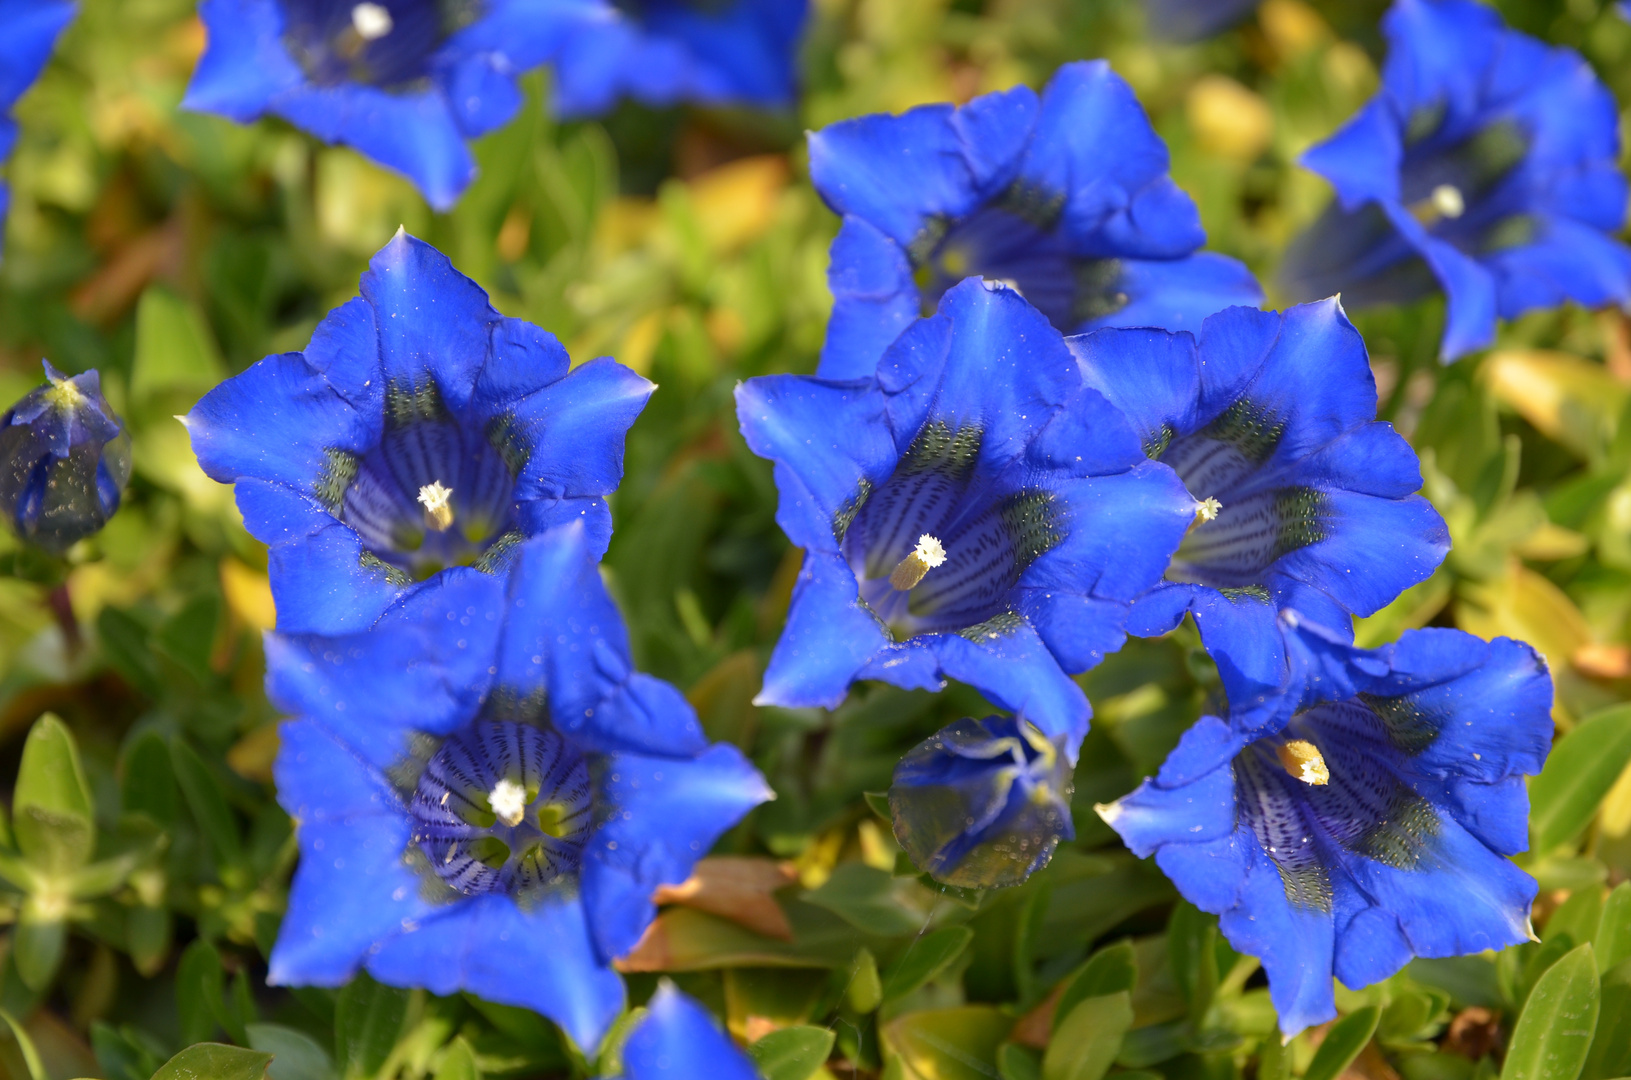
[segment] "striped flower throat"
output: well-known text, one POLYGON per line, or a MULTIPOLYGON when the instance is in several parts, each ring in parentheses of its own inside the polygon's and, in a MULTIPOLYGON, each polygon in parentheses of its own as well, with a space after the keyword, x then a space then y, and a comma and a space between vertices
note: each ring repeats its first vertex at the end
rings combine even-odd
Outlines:
POLYGON ((971 424, 958 427, 937 420, 926 423, 900 459, 892 475, 874 488, 867 481, 834 523, 834 532, 857 579, 861 601, 900 639, 925 633, 964 632, 1011 612, 1011 592, 1031 563, 1064 540, 1066 526, 1063 501, 1049 490, 1002 476, 982 476, 978 467, 984 432, 971 424))
POLYGON ((547 888, 576 876, 594 816, 593 787, 585 757, 555 731, 512 721, 486 721, 448 738, 430 759, 419 778, 409 807, 414 826, 412 838, 441 882, 468 896, 496 892, 519 895, 547 888))

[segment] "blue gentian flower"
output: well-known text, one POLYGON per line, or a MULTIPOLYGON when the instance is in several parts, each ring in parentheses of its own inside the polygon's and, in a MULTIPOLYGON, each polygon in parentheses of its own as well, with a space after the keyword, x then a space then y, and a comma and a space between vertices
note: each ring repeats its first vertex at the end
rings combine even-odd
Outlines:
POLYGON ((552 106, 557 114, 567 117, 604 115, 625 96, 658 108, 689 101, 709 105, 741 105, 779 108, 792 105, 796 93, 798 44, 808 15, 808 0, 605 0, 597 5, 581 5, 562 33, 555 61, 552 106))
POLYGON ((971 278, 944 294, 938 315, 913 323, 889 349, 873 377, 849 380, 787 375, 753 378, 736 392, 742 431, 752 451, 775 462, 779 525, 805 555, 785 630, 772 656, 759 702, 784 706, 837 706, 854 679, 878 679, 908 688, 938 689, 948 677, 972 684, 998 705, 1034 723, 1072 764, 1089 715, 1084 696, 1065 671, 1083 671, 1120 646, 1129 603, 1157 581, 1198 507, 1169 468, 1148 460, 1127 421, 1099 394, 1083 386, 1079 366, 1047 319, 1012 290, 971 278))
POLYGON ((870 115, 837 123, 809 135, 810 174, 817 191, 844 222, 832 248, 829 279, 835 302, 818 374, 832 378, 869 377, 890 341, 915 319, 933 312, 945 290, 970 275, 1009 283, 1066 334, 1107 326, 1197 327, 1201 318, 1229 305, 1261 303, 1262 292, 1244 265, 1220 255, 1195 252, 1206 241, 1194 203, 1169 178, 1168 153, 1127 84, 1101 60, 1061 66, 1040 97, 1027 86, 981 96, 963 106, 929 105, 896 116, 870 115))
POLYGON ((758 1080, 759 1074, 748 1057, 718 1027, 707 1010, 664 979, 648 1004, 645 1017, 631 1030, 622 1049, 623 1077, 627 1080, 730 1080, 758 1080))
POLYGON ((275 774, 280 802, 296 821, 301 855, 268 974, 274 984, 338 986, 364 968, 383 983, 447 994, 460 991, 542 1012, 591 1053, 622 1008, 625 991, 610 962, 634 946, 654 916, 653 891, 684 880, 721 834, 772 793, 753 766, 732 746, 707 743, 692 709, 673 686, 633 671, 626 631, 601 582, 586 528, 579 522, 522 543, 512 573, 502 578, 467 569, 453 570, 397 607, 372 631, 345 636, 271 634, 267 638, 268 692, 295 719, 283 725, 275 774))
POLYGON ((32 391, 0 417, 0 511, 21 539, 58 555, 78 541, 101 530, 119 506, 131 473, 130 436, 101 394, 99 373, 93 369, 69 379, 47 361, 43 362, 48 384, 32 391))
POLYGON ((268 114, 278 116, 328 142, 345 144, 411 179, 435 209, 448 211, 477 172, 466 142, 508 122, 522 100, 515 76, 551 58, 563 28, 596 4, 593 0, 315 0, 201 0, 200 11, 209 41, 183 102, 185 108, 215 113, 246 123, 268 114))
MULTIPOLYGON (((0 0, 0 161, 9 158, 18 134, 17 124, 9 115, 10 109, 38 78, 49 58, 59 35, 73 17, 76 7, 68 0, 0 0)), ((3 222, 9 203, 9 188, 0 182, 0 222, 3 222)))
POLYGON ((889 798, 894 833, 913 863, 941 882, 964 888, 993 888, 1018 884, 1046 864, 1061 841, 1075 838, 1070 809, 1072 784, 1070 760, 1037 726, 1018 718, 991 716, 982 720, 964 719, 954 722, 906 754, 895 770, 889 798))
POLYGON ((1145 5, 1148 24, 1153 36, 1170 42, 1183 43, 1197 42, 1213 36, 1243 20, 1259 7, 1261 0, 1146 0, 1145 5))
POLYGON ((1631 250, 1613 238, 1626 219, 1627 182, 1619 170, 1618 112, 1613 97, 1580 55, 1507 29, 1495 9, 1472 0, 1397 0, 1382 24, 1390 46, 1379 94, 1330 140, 1307 151, 1302 163, 1332 181, 1338 201, 1290 251, 1282 275, 1291 294, 1308 300, 1340 292, 1351 306, 1413 299, 1438 285, 1447 296, 1448 315, 1441 350, 1446 361, 1492 343, 1497 320, 1572 300, 1587 305, 1631 302, 1631 250))
POLYGON ((654 387, 650 382, 605 357, 569 371, 569 356, 553 336, 527 322, 498 315, 478 285, 456 272, 444 255, 402 232, 374 258, 361 283, 361 294, 322 321, 305 352, 270 356, 214 389, 184 418, 201 465, 212 478, 234 484, 248 531, 270 545, 271 578, 282 631, 340 633, 365 628, 406 591, 449 566, 499 567, 515 541, 580 518, 598 554, 611 536, 606 496, 620 483, 624 435, 654 387))
POLYGON ((1414 956, 1443 957, 1501 948, 1530 939, 1528 917, 1537 884, 1504 857, 1527 847, 1528 803, 1523 776, 1538 773, 1551 743, 1551 678, 1531 647, 1503 637, 1489 643, 1454 630, 1409 631, 1395 644, 1368 654, 1304 626, 1305 646, 1350 669, 1348 690, 1298 714, 1277 734, 1255 738, 1212 716, 1189 730, 1154 779, 1100 812, 1139 857, 1152 854, 1186 899, 1220 917, 1220 929, 1237 950, 1262 958, 1282 1030, 1288 1035, 1335 1016, 1331 975, 1355 990, 1389 977, 1414 956))
POLYGON ((1198 335, 1118 328, 1070 339, 1088 383, 1126 414, 1151 457, 1174 468, 1207 515, 1183 540, 1161 585, 1139 601, 1128 626, 1137 635, 1161 635, 1191 612, 1222 679, 1234 723, 1246 730, 1272 726, 1282 720, 1288 690, 1301 675, 1276 614, 1288 606, 1321 624, 1351 632, 1351 615, 1369 615, 1433 572, 1449 549, 1444 521, 1418 491, 1422 483, 1416 454, 1389 425, 1375 421, 1376 392, 1363 340, 1334 299, 1278 313, 1235 308, 1208 317, 1198 335))

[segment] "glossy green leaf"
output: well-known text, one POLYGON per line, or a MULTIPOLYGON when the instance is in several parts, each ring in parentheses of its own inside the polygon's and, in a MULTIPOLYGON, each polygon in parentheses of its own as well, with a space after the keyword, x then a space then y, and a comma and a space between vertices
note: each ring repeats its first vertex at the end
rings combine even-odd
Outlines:
POLYGON ((31 915, 32 903, 25 903, 22 917, 12 931, 11 940, 12 955, 18 975, 29 989, 38 992, 45 990, 52 982, 61 964, 67 942, 67 926, 61 918, 44 919, 31 915))
POLYGON ((441 1061, 432 1080, 481 1080, 482 1074, 476 1059, 475 1054, 467 1040, 462 1037, 455 1037, 444 1050, 441 1061))
POLYGON ((13 799, 14 830, 21 854, 43 872, 54 875, 70 873, 89 862, 95 845, 93 801, 72 734, 56 716, 48 713, 36 720, 25 741, 13 799))
POLYGON ((217 1043, 201 1043, 186 1048, 171 1058, 153 1075, 152 1080, 263 1080, 272 1057, 269 1053, 217 1043))
POLYGON ((853 1011, 862 1015, 870 1013, 877 1009, 883 1000, 883 985, 875 958, 869 949, 863 947, 858 949, 849 969, 849 978, 845 992, 846 1002, 853 1011))
POLYGON ((887 1002, 910 994, 945 971, 967 948, 973 939, 973 931, 966 927, 956 926, 932 931, 910 942, 884 974, 882 985, 882 999, 887 1002))
POLYGON ((209 840, 219 859, 229 865, 242 861, 242 843, 236 821, 218 779, 197 752, 184 740, 178 737, 172 740, 170 746, 172 764, 176 779, 196 823, 209 840))
POLYGON ((183 1040, 187 1042, 201 1042, 211 1037, 218 1029, 225 1030, 237 1042, 248 1042, 247 1035, 227 1002, 224 970, 219 951, 209 942, 199 939, 190 944, 179 960, 176 973, 176 1000, 183 1040))
POLYGON ((1130 992, 1122 992, 1081 1000, 1055 1030, 1044 1055, 1042 1069, 1043 1080, 1099 1080, 1108 1070, 1120 1051, 1123 1039, 1134 1021, 1130 992))
POLYGON ((1599 1013, 1591 1047, 1581 1073, 1584 1080, 1606 1080, 1631 1075, 1631 960, 1625 960, 1601 976, 1599 1013))
POLYGON ((1599 980, 1593 948, 1589 943, 1580 945, 1550 966, 1537 980, 1516 1023, 1501 1074, 1502 1080, 1576 1080, 1590 1050, 1600 1007, 1599 980))
POLYGON ((1532 849, 1542 853, 1563 844, 1581 832, 1595 815, 1599 804, 1631 759, 1631 705, 1619 705, 1593 713, 1554 745, 1541 773, 1530 782, 1532 849))
POLYGON ((1008 1042, 999 1047, 996 1055, 997 1067, 1001 1080, 1041 1080, 1042 1076, 1041 1054, 1031 1048, 1008 1042))
POLYGON ((20 1055, 29 1074, 29 1080, 51 1080, 32 1038, 21 1024, 8 1011, 0 1010, 0 1021, 4 1022, 10 1038, 16 1043, 20 1055))
POLYGON ((1603 904, 1597 935, 1593 943, 1600 974, 1617 967, 1631 957, 1631 882, 1621 882, 1608 895, 1603 904))
POLYGON ((886 871, 855 862, 838 865, 827 882, 803 895, 804 901, 827 909, 862 931, 882 936, 900 936, 918 931, 924 922, 922 916, 902 905, 896 894, 895 878, 886 871))
POLYGON ((748 1050, 760 1074, 767 1080, 809 1080, 826 1061, 831 1052, 835 1039, 835 1033, 827 1028, 811 1026, 793 1026, 770 1032, 751 1044, 748 1050))
POLYGON ((168 746, 158 733, 149 731, 135 740, 124 755, 121 789, 122 806, 126 812, 145 815, 161 826, 172 826, 177 820, 180 796, 168 746))
POLYGON ((252 1023, 245 1026, 248 1043, 252 1049, 272 1054, 272 1061, 267 1070, 268 1080, 335 1080, 335 1070, 328 1051, 306 1033, 282 1025, 267 1023, 252 1023))
POLYGON ((359 973, 339 994, 335 1019, 338 1066, 346 1078, 371 1077, 380 1069, 400 1036, 407 1009, 410 991, 380 984, 365 973, 359 973))
POLYGON ((1056 1003, 1051 1027, 1056 1030, 1077 1003, 1088 998, 1134 989, 1137 977, 1136 953, 1130 941, 1122 941, 1097 951, 1068 984, 1056 1003))
POLYGON ((988 1080, 996 1074, 995 1055, 1013 1027, 1013 1019, 997 1009, 987 1006, 962 1006, 908 1013, 879 1028, 887 1053, 902 1080, 988 1080))
POLYGON ((1336 1080, 1358 1056, 1370 1041, 1379 1024, 1380 1010, 1375 1006, 1367 1006, 1339 1019, 1329 1030, 1317 1050, 1304 1075, 1303 1080, 1336 1080))

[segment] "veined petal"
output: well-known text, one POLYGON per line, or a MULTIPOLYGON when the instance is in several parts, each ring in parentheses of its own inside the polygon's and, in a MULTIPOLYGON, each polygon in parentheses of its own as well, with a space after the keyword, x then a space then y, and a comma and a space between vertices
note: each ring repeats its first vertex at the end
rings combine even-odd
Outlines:
POLYGON ((646 1016, 630 1033, 622 1049, 623 1066, 630 1080, 684 1080, 706 1076, 718 1080, 755 1080, 759 1075, 750 1061, 716 1025, 708 1011, 664 979, 648 1005, 646 1016))
POLYGON ((1197 331, 1206 317, 1232 306, 1260 307, 1265 298, 1261 287, 1245 264, 1217 253, 1202 251, 1181 258, 1163 259, 1143 259, 1127 258, 1119 260, 1120 274, 1119 286, 1129 300, 1121 309, 1076 328, 1079 334, 1105 327, 1159 327, 1172 331, 1197 331))
POLYGON ((479 286, 453 268, 446 255, 401 231, 370 261, 370 270, 362 276, 361 292, 376 311, 384 378, 416 388, 432 377, 445 403, 456 412, 465 409, 486 360, 493 326, 500 318, 479 286))
POLYGON ((828 280, 834 303, 817 372, 819 378, 836 380, 872 378, 887 347, 921 314, 921 300, 905 250, 895 241, 862 218, 847 214, 831 249, 828 280))
POLYGON ((516 425, 518 437, 529 444, 529 453, 515 489, 515 498, 522 500, 611 494, 622 478, 625 435, 655 389, 654 383, 606 357, 582 365, 563 378, 508 407, 504 415, 516 425))
POLYGON ((1013 615, 957 634, 924 635, 924 646, 932 650, 944 675, 975 687, 991 702, 1031 722, 1046 736, 1061 743, 1066 758, 1074 763, 1079 745, 1087 730, 1091 709, 1080 687, 1066 675, 1031 623, 1013 615))
POLYGON ((590 937, 582 902, 561 895, 548 896, 525 911, 509 896, 491 894, 459 903, 439 918, 434 918, 385 940, 368 959, 368 969, 377 979, 390 985, 423 987, 442 996, 464 990, 490 1001, 531 1009, 555 1021, 586 1054, 593 1055, 626 1001, 622 980, 597 953, 590 937))
POLYGON ((618 957, 632 949, 657 913, 653 895, 659 886, 678 884, 689 876, 697 860, 707 854, 719 837, 755 806, 775 796, 758 771, 732 745, 716 744, 694 758, 657 757, 625 753, 610 755, 605 764, 604 795, 615 809, 609 821, 596 831, 585 851, 582 884, 585 907, 590 913, 591 933, 603 956, 618 957))

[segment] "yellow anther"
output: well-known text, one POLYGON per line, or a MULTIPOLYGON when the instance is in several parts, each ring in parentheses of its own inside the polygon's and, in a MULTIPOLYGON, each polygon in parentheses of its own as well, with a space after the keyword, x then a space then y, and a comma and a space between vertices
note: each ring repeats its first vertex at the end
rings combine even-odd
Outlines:
POLYGON ((1449 184, 1440 184, 1433 189, 1430 197, 1434 208, 1444 218, 1455 219, 1461 217, 1465 211, 1465 199, 1459 188, 1449 184))
POLYGON ((424 508, 424 521, 427 528, 440 533, 450 528, 454 520, 454 512, 450 501, 453 491, 437 481, 421 487, 418 494, 418 501, 424 508))
POLYGON ((1277 747, 1278 758, 1288 774, 1309 785, 1323 786, 1329 782, 1329 770, 1318 748, 1307 740, 1293 739, 1277 747))
POLYGON ((912 552, 900 561, 890 574, 889 580, 892 587, 899 591, 907 591, 918 585, 929 570, 942 565, 946 559, 946 553, 940 541, 930 534, 923 534, 912 552))
POLYGON ((1222 506, 1218 499, 1214 497, 1209 497, 1197 505, 1196 514, 1199 522, 1209 522, 1215 520, 1221 512, 1222 506))

